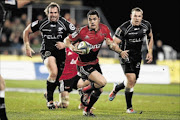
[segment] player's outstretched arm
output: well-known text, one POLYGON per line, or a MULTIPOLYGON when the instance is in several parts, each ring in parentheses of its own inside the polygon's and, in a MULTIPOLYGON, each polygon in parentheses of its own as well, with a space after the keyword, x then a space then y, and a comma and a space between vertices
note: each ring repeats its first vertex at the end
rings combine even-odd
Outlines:
POLYGON ((32 53, 36 53, 34 51, 30 46, 29 40, 29 36, 32 32, 31 28, 31 24, 29 24, 25 29, 23 32, 23 40, 25 48, 26 54, 27 56, 32 57, 32 53))

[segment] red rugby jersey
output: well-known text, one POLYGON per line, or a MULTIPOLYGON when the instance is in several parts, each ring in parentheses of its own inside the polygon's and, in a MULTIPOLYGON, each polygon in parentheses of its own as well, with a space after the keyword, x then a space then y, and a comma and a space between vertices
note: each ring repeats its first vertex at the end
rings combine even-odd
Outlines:
POLYGON ((100 49, 104 41, 105 37, 111 39, 109 40, 113 40, 111 36, 109 28, 105 25, 100 23, 99 25, 99 29, 98 31, 90 30, 88 27, 88 26, 83 27, 78 33, 77 31, 70 35, 69 34, 69 38, 73 41, 85 41, 89 43, 91 47, 91 49, 90 53, 85 55, 80 55, 79 53, 77 64, 79 66, 93 65, 98 63, 99 60, 98 60, 97 56, 100 49))
POLYGON ((76 64, 78 56, 78 53, 77 55, 74 51, 73 53, 69 48, 66 48, 66 55, 65 66, 62 74, 59 80, 67 80, 72 78, 77 75, 77 71, 76 64))

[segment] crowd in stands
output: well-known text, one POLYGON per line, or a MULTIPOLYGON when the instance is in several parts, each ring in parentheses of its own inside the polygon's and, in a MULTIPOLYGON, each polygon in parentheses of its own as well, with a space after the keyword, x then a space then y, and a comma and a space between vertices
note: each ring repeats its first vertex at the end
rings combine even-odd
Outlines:
MULTIPOLYGON (((24 49, 22 35, 23 31, 27 25, 32 21, 30 21, 27 20, 27 16, 25 13, 20 16, 22 17, 14 17, 12 20, 8 19, 5 22, 3 31, 1 36, 0 37, 0 54, 7 55, 11 54, 12 55, 24 55, 24 49)), ((163 44, 162 40, 155 40, 154 55, 154 61, 158 60, 173 59, 177 59, 177 53, 171 46, 167 45, 163 45, 163 44)), ((42 40, 41 36, 39 32, 30 35, 30 41, 32 49, 36 52, 35 53, 34 55, 39 55, 39 52, 42 40)), ((67 20, 76 25, 77 28, 86 24, 87 24, 87 19, 82 20, 82 24, 81 25, 77 25, 75 20, 71 18, 69 13, 65 13, 64 16, 67 20)), ((113 52, 109 50, 107 50, 108 48, 104 46, 103 46, 101 51, 100 52, 99 56, 104 57, 112 57, 111 54, 112 53, 113 55, 113 52)), ((37 18, 38 20, 42 20, 43 19, 43 15, 38 15, 37 18)), ((146 47, 145 47, 143 47, 142 51, 144 54, 145 56, 147 49, 146 47)), ((145 60, 145 57, 142 58, 145 60)), ((155 61, 154 64, 156 64, 155 61)))

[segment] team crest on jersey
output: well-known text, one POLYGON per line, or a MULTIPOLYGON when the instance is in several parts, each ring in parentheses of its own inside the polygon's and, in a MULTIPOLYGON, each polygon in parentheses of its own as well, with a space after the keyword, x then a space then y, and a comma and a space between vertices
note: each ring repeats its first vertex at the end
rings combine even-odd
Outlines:
POLYGON ((71 30, 75 30, 75 26, 71 23, 70 25, 69 23, 69 27, 71 30))

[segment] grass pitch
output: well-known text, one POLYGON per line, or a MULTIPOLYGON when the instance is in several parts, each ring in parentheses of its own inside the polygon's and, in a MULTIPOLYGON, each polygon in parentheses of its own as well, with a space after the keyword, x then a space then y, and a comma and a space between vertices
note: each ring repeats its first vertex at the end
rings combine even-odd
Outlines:
MULTIPOLYGON (((70 104, 68 108, 64 109, 48 110, 46 107, 46 102, 43 96, 43 92, 41 93, 31 93, 11 91, 7 91, 5 100, 6 106, 7 115, 10 120, 85 120, 83 119, 92 120, 119 120, 154 119, 169 120, 173 119, 176 120, 180 119, 180 87, 178 84, 164 85, 153 85, 137 84, 135 87, 133 99, 133 105, 134 109, 139 112, 136 114, 125 114, 126 109, 126 105, 125 100, 124 91, 120 91, 114 100, 110 102, 108 99, 108 93, 113 89, 113 84, 107 84, 104 90, 104 94, 102 94, 97 102, 94 106, 96 109, 93 111, 96 116, 95 118, 91 118, 82 116, 82 111, 77 108, 80 102, 78 94, 70 94, 70 104), (139 113, 142 111, 142 114, 139 113)), ((6 80, 6 84, 7 88, 25 88, 42 89, 46 89, 46 81, 22 81, 6 80)), ((56 100, 58 100, 58 95, 59 94, 55 93, 54 98, 56 100)))

